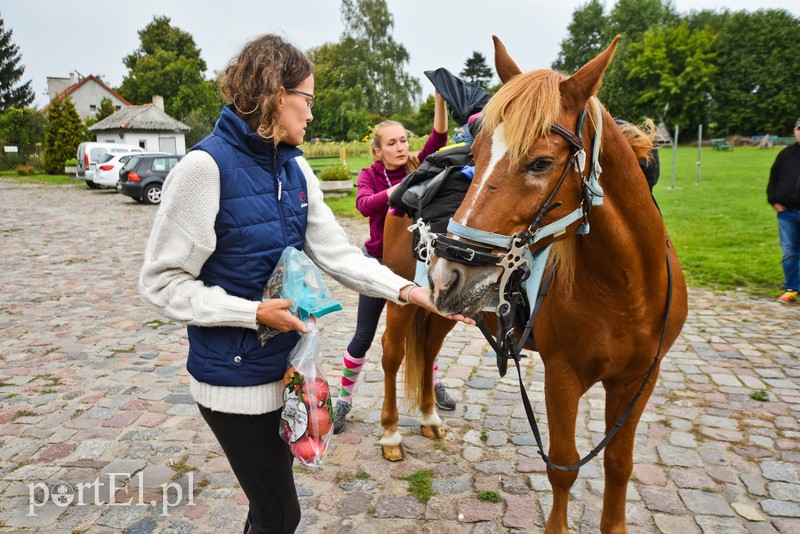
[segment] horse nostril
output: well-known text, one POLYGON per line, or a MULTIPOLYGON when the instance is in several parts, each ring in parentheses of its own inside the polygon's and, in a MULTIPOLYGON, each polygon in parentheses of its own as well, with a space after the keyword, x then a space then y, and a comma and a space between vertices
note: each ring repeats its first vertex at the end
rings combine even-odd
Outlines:
POLYGON ((448 291, 458 291, 461 278, 460 272, 456 269, 449 269, 445 274, 442 279, 443 285, 448 291))

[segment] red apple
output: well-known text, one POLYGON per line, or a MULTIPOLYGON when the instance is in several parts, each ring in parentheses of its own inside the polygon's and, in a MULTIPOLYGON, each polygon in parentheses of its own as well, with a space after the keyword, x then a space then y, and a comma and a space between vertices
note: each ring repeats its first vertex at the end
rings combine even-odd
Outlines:
POLYGON ((321 438, 327 435, 330 431, 332 427, 332 423, 328 409, 324 406, 312 407, 309 411, 309 421, 307 433, 311 437, 321 438))
POLYGON ((304 384, 302 389, 304 402, 310 407, 317 406, 323 406, 329 395, 329 387, 326 381, 322 377, 317 377, 313 382, 307 381, 304 384))
POLYGON ((290 449, 295 458, 303 464, 315 464, 325 455, 327 447, 326 443, 322 440, 311 436, 304 436, 296 442, 290 445, 290 449))

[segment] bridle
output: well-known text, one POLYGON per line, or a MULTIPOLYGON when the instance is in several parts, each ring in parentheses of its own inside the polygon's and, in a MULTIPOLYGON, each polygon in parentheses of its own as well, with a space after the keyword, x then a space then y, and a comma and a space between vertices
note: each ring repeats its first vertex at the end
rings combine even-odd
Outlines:
POLYGON ((546 263, 551 244, 536 252, 536 259, 529 249, 543 238, 562 235, 570 225, 581 220, 575 234, 588 235, 590 228, 588 220, 592 207, 602 205, 604 194, 599 180, 602 170, 598 160, 602 135, 602 110, 597 99, 592 97, 595 114, 595 135, 592 150, 591 170, 588 177, 584 175, 586 159, 582 135, 588 113, 585 107, 579 115, 575 134, 557 123, 551 126, 551 131, 565 139, 571 148, 571 154, 556 184, 526 230, 509 235, 505 235, 471 228, 450 219, 447 229, 449 233, 472 242, 459 241, 440 235, 433 235, 430 246, 436 255, 442 258, 474 266, 496 265, 502 268, 498 289, 498 304, 494 312, 498 318, 497 332, 494 338, 478 314, 476 322, 484 336, 497 354, 497 363, 501 378, 506 374, 508 360, 513 358, 518 372, 520 390, 527 417, 536 441, 539 454, 550 470, 569 471, 578 469, 599 454, 616 434, 630 414, 659 363, 666 333, 671 306, 672 288, 672 274, 668 251, 666 257, 668 279, 666 307, 659 344, 654 358, 640 387, 622 414, 599 444, 576 463, 567 466, 555 464, 545 452, 536 420, 522 380, 520 366, 521 353, 529 337, 554 272, 551 264, 546 274, 541 264, 546 263), (562 205, 554 200, 565 182, 571 168, 575 169, 581 180, 582 198, 578 208, 552 223, 541 226, 548 213, 562 205), (544 278, 536 281, 537 290, 533 299, 529 293, 530 316, 517 341, 514 327, 515 307, 522 299, 521 286, 530 275, 532 267, 544 278), (506 251, 498 254, 492 252, 498 248, 506 251))
MULTIPOLYGON (((591 170, 588 177, 584 175, 586 156, 582 135, 588 113, 585 107, 579 115, 575 134, 557 123, 551 126, 551 131, 565 139, 571 148, 570 156, 548 197, 526 230, 510 235, 505 235, 471 228, 450 219, 447 229, 449 233, 472 242, 459 241, 442 235, 433 236, 432 249, 437 256, 457 262, 475 266, 496 265, 502 268, 498 289, 498 304, 495 311, 498 317, 498 333, 495 341, 488 336, 484 325, 477 323, 498 353, 498 365, 502 377, 505 373, 509 357, 517 359, 530 333, 530 328, 524 329, 521 340, 516 340, 513 325, 513 294, 520 294, 519 285, 527 279, 534 262, 530 248, 545 237, 562 235, 571 224, 582 220, 575 233, 584 235, 589 233, 590 228, 588 220, 592 207, 603 204, 603 190, 598 181, 602 171, 599 161, 599 156, 602 134, 602 110, 598 100, 593 96, 592 101, 595 113, 595 134, 592 152, 591 170), (573 167, 581 180, 582 196, 580 206, 557 221, 541 226, 548 213, 562 205, 555 199, 573 167), (493 250, 498 248, 506 251, 495 255, 493 250)), ((536 315, 532 315, 528 324, 532 327, 536 315)))

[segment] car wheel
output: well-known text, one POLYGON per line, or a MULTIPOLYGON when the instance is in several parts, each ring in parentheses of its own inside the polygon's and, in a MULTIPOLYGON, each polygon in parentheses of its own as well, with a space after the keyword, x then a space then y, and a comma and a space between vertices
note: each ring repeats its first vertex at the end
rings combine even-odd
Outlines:
POLYGON ((85 180, 85 181, 87 185, 90 189, 98 189, 101 187, 98 185, 90 180, 85 180))
POLYGON ((159 204, 161 200, 161 195, 162 189, 161 185, 153 184, 145 188, 143 195, 143 200, 145 204, 159 204))

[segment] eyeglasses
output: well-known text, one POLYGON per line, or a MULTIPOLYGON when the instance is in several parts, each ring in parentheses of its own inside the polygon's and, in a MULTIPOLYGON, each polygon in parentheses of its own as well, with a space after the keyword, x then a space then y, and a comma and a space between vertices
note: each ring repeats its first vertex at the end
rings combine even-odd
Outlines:
POLYGON ((291 93, 301 95, 309 98, 306 102, 309 109, 311 109, 315 102, 315 95, 306 92, 293 89, 284 88, 287 93, 291 93))

